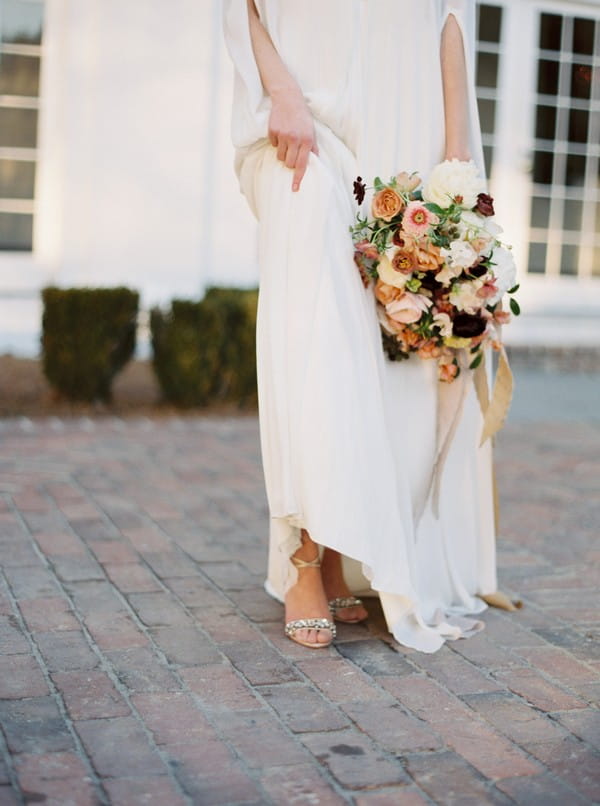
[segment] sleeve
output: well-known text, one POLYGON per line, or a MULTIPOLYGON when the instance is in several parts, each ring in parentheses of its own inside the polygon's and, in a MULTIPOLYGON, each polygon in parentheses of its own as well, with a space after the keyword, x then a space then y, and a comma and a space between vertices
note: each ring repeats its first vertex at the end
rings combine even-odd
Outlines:
POLYGON ((223 27, 226 46, 234 66, 234 81, 231 129, 233 143, 236 148, 243 148, 266 136, 268 127, 269 103, 264 91, 254 56, 250 35, 247 6, 246 0, 224 0, 222 5, 223 27))
POLYGON ((475 0, 442 0, 442 9, 440 31, 440 37, 449 16, 454 16, 461 31, 467 72, 469 119, 469 144, 472 157, 479 169, 482 176, 485 176, 485 171, 480 124, 476 92, 476 7, 475 0))

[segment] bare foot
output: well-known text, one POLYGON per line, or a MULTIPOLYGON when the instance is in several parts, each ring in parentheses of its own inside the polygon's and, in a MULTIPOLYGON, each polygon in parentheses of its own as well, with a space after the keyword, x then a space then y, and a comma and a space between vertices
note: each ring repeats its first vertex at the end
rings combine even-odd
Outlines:
MULTIPOLYGON (((298 619, 317 618, 332 619, 321 578, 321 569, 318 567, 298 568, 298 579, 295 585, 288 590, 285 599, 285 623, 298 619)), ((323 629, 306 628, 297 630, 294 636, 296 640, 317 645, 331 643, 333 636, 331 630, 323 629)), ((309 562, 317 558, 319 554, 318 546, 310 537, 306 531, 302 530, 303 546, 294 554, 296 558, 309 562)))
MULTIPOLYGON (((339 597, 344 598, 353 596, 345 581, 342 569, 341 556, 338 552, 331 549, 325 549, 322 556, 321 567, 323 585, 328 602, 339 597)), ((340 621, 350 623, 356 623, 365 620, 368 616, 367 610, 361 605, 338 609, 335 614, 336 618, 340 621)))

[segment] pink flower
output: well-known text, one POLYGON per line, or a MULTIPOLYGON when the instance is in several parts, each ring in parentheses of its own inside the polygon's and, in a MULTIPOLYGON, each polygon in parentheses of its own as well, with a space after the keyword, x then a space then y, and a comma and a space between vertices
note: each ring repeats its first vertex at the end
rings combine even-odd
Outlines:
POLYGON ((397 322, 408 324, 417 322, 428 309, 432 305, 432 301, 423 295, 410 292, 405 292, 401 298, 391 302, 386 305, 386 312, 391 319, 397 322))
POLYGON ((453 363, 444 363, 439 365, 439 380, 443 382, 450 383, 457 377, 459 369, 457 365, 453 363))
POLYGON ((501 310, 496 310, 493 315, 494 321, 500 324, 507 324, 511 321, 511 316, 509 312, 501 310))
POLYGON ((366 257, 372 259, 379 259, 379 253, 376 247, 370 242, 365 239, 355 244, 355 249, 360 252, 366 257))
POLYGON ((484 299, 487 299, 496 295, 497 295, 498 290, 493 280, 492 281, 488 280, 484 284, 477 292, 477 296, 478 296, 484 299))
POLYGON ((407 234, 419 238, 427 234, 429 228, 439 223, 438 217, 432 213, 419 201, 413 201, 408 204, 404 212, 402 223, 402 230, 407 234))

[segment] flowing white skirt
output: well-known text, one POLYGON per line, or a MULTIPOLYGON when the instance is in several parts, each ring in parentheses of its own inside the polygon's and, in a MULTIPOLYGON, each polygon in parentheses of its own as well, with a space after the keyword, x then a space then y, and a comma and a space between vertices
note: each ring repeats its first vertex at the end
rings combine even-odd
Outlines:
POLYGON ((344 554, 346 578, 355 593, 379 593, 389 629, 400 643, 431 653, 448 638, 463 637, 483 625, 461 616, 486 608, 477 595, 496 591, 491 456, 490 447, 477 448, 481 419, 474 394, 470 393, 447 461, 442 482, 439 520, 428 506, 417 525, 414 505, 427 483, 435 456, 437 385, 435 363, 416 359, 393 364, 384 359, 372 293, 365 290, 353 262, 353 250, 348 230, 355 210, 350 193, 356 173, 354 156, 328 128, 317 122, 320 155, 312 155, 299 193, 291 193, 291 173, 277 160, 275 151, 265 140, 255 144, 240 160, 240 184, 259 221, 260 289, 257 328, 257 353, 261 446, 271 521, 267 591, 281 601, 297 575, 288 557, 300 546, 300 528, 306 528, 316 542, 344 554))

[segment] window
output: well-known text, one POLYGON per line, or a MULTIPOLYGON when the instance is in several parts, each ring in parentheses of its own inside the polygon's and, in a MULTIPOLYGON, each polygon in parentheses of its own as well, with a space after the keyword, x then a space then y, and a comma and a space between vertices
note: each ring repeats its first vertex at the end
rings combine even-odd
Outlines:
POLYGON ((43 0, 0 0, 0 250, 30 251, 32 247, 39 93, 39 87, 43 9, 43 0))
POLYGON ((478 4, 476 81, 478 104, 483 141, 486 174, 490 176, 492 167, 495 138, 495 131, 497 100, 497 92, 499 73, 499 64, 501 56, 501 42, 503 9, 499 6, 487 4, 478 4))
POLYGON ((570 16, 548 11, 539 14, 533 143, 532 194, 529 225, 529 272, 550 275, 600 276, 600 234, 597 226, 600 211, 600 55, 600 28, 600 21, 588 18, 570 16))

